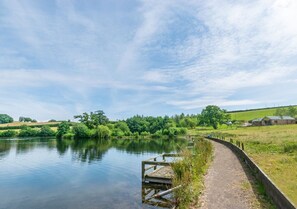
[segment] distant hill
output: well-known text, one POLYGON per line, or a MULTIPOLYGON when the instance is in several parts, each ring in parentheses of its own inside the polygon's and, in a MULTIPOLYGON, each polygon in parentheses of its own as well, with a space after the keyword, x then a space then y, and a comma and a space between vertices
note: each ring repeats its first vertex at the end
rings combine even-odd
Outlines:
MULTIPOLYGON (((286 108, 290 106, 280 106, 278 107, 272 107, 255 109, 243 110, 231 111, 227 112, 230 113, 232 121, 233 120, 238 120, 247 121, 252 120, 256 118, 260 118, 266 116, 273 116, 278 108, 286 108)), ((292 105, 292 106, 297 107, 296 105, 292 105)))

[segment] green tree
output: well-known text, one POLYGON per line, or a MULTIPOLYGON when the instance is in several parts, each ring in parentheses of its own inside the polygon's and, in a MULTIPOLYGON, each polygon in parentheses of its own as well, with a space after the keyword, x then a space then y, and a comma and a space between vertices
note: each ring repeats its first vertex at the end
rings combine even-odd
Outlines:
POLYGON ((210 105, 203 109, 200 116, 200 125, 204 125, 211 126, 215 129, 217 129, 219 124, 221 124, 226 123, 229 119, 230 121, 230 114, 227 113, 226 110, 222 109, 217 106, 213 105, 210 105))
POLYGON ((0 114, 0 124, 10 123, 13 122, 13 118, 10 116, 6 114, 0 114))
POLYGON ((297 114, 297 108, 293 106, 289 106, 291 107, 288 107, 288 115, 292 117, 295 117, 297 114))
POLYGON ((90 113, 90 117, 93 124, 96 128, 100 125, 106 125, 104 124, 108 123, 109 120, 108 119, 105 115, 105 113, 101 110, 97 110, 99 111, 92 112, 90 113))
POLYGON ((58 127, 56 137, 59 139, 61 139, 63 135, 70 131, 70 126, 69 122, 65 121, 64 121, 62 122, 58 125, 58 127))
POLYGON ((22 127, 18 135, 20 137, 35 137, 39 135, 39 131, 30 127, 26 126, 22 126, 22 127))
POLYGON ((56 136, 55 135, 55 131, 54 131, 48 126, 42 126, 39 132, 39 136, 44 137, 56 136))
POLYGON ((102 110, 97 110, 99 111, 91 112, 90 114, 86 113, 86 112, 81 115, 78 115, 74 116, 75 119, 79 119, 80 122, 84 124, 90 129, 96 128, 100 125, 104 125, 109 121, 105 114, 102 110))
POLYGON ((107 139, 111 136, 111 132, 108 127, 103 125, 99 125, 97 129, 96 128, 97 137, 100 139, 107 139))
POLYGON ((77 123, 79 124, 75 124, 72 128, 72 130, 74 134, 74 138, 89 138, 90 136, 90 131, 86 125, 85 124, 77 123))

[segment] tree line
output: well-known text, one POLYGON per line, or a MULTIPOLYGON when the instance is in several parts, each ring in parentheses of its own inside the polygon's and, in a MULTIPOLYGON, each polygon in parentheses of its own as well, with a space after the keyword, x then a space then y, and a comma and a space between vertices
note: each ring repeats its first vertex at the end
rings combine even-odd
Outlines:
MULTIPOLYGON (((79 121, 76 124, 69 121, 60 122, 57 128, 57 131, 53 131, 49 126, 43 126, 39 129, 34 128, 27 126, 21 126, 19 132, 11 130, 1 131, 0 137, 8 137, 17 136, 22 137, 45 136, 55 136, 60 139, 63 138, 73 138, 77 139, 82 138, 107 139, 112 137, 119 138, 127 137, 128 138, 150 137, 154 138, 169 137, 174 137, 187 134, 188 129, 192 129, 198 126, 211 126, 216 130, 220 124, 223 124, 230 120, 230 115, 224 110, 215 105, 210 105, 202 110, 201 114, 197 114, 185 115, 184 113, 175 115, 170 117, 168 116, 150 116, 136 115, 125 120, 115 121, 110 120, 105 114, 104 111, 100 110, 88 113, 85 112, 80 115, 76 115, 73 117, 79 121)), ((11 117, 5 114, 1 114, 0 116, 4 116, 2 122, 14 121, 11 117)), ((23 122, 32 122, 35 121, 28 117, 20 117, 19 120, 23 122)))
POLYGON ((156 116, 158 117, 136 115, 125 120, 115 121, 110 121, 109 119, 101 109, 97 111, 74 116, 75 119, 78 119, 79 123, 74 124, 71 128, 67 122, 60 123, 58 128, 57 135, 58 138, 100 138, 106 139, 112 137, 134 137, 136 138, 150 136, 154 138, 161 138, 162 136, 173 137, 186 134, 188 129, 192 129, 199 125, 200 126, 211 126, 215 129, 217 129, 219 125, 223 124, 230 120, 230 116, 227 111, 213 105, 208 105, 200 114, 184 115, 186 114, 175 115, 171 117, 167 116, 156 116))

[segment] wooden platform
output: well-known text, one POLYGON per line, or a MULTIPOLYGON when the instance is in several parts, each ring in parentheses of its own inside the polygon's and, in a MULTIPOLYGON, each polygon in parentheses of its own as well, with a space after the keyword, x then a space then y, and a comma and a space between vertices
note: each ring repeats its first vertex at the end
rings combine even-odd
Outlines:
POLYGON ((177 158, 180 156, 177 154, 164 154, 147 160, 146 161, 142 161, 142 182, 147 183, 152 183, 167 184, 171 185, 172 184, 172 180, 174 176, 174 173, 171 167, 171 163, 173 162, 172 158, 177 158), (169 160, 166 158, 171 158, 171 161, 167 161, 169 160))

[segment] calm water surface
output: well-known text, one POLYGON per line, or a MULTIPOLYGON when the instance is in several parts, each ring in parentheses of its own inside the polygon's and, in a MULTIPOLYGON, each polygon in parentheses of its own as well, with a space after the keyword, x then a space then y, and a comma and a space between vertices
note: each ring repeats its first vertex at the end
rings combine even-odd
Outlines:
POLYGON ((104 142, 90 140, 78 141, 67 140, 61 141, 53 139, 38 139, 14 139, 0 140, 0 208, 3 209, 17 208, 28 209, 42 208, 46 209, 69 208, 73 209, 78 208, 88 209, 101 208, 156 208, 142 203, 141 194, 142 185, 141 182, 141 161, 164 152, 174 152, 184 145, 185 141, 175 140, 116 140, 104 142))

